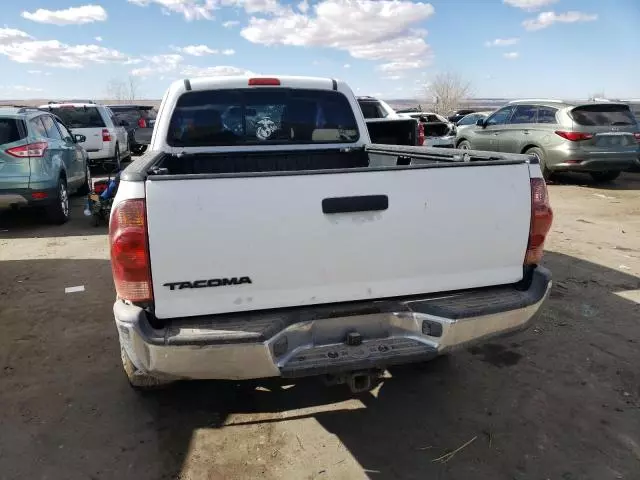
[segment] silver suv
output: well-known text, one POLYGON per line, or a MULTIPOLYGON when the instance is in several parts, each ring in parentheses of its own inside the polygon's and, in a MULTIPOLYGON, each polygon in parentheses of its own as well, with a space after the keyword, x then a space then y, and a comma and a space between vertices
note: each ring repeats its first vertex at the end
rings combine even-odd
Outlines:
POLYGON ((554 100, 519 100, 510 103, 492 114, 485 120, 478 120, 477 125, 460 130, 456 139, 456 147, 464 149, 482 150, 532 154, 538 157, 545 179, 555 172, 570 171, 589 173, 595 181, 612 181, 621 173, 640 161, 640 128, 628 105, 620 103, 608 102, 573 103, 554 100))

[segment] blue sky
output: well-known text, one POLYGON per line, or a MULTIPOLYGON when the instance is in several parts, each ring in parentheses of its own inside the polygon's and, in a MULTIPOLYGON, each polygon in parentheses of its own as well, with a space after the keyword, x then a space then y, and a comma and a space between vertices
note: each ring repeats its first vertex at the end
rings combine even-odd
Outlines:
POLYGON ((289 74, 338 77, 347 81, 357 93, 393 98, 415 98, 439 72, 454 72, 471 83, 474 97, 550 96, 580 98, 603 90, 608 97, 640 98, 640 0, 434 0, 427 2, 404 0, 107 0, 23 0, 18 3, 4 4, 0 37, 0 98, 104 98, 110 85, 135 77, 139 98, 159 98, 172 80, 189 76, 237 73, 289 74))

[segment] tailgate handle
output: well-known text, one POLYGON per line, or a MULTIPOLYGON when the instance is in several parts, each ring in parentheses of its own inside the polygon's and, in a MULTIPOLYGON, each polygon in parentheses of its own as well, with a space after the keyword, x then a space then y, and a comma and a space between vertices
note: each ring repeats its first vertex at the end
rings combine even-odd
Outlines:
POLYGON ((388 209, 388 195, 367 195, 365 196, 358 196, 340 197, 326 198, 322 200, 322 209, 324 214, 348 213, 370 211, 379 211, 388 209))

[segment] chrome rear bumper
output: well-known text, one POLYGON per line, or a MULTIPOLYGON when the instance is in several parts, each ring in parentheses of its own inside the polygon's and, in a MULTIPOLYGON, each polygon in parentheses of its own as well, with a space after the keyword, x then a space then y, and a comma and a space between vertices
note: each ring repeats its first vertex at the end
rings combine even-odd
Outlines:
POLYGON ((387 299, 349 304, 329 305, 244 314, 173 320, 163 329, 153 329, 142 308, 116 301, 114 313, 121 342, 132 361, 139 370, 167 379, 247 379, 279 376, 296 377, 378 368, 427 360, 445 352, 524 329, 529 325, 548 296, 551 286, 551 276, 548 270, 538 267, 533 273, 527 289, 506 286, 398 299, 387 299))

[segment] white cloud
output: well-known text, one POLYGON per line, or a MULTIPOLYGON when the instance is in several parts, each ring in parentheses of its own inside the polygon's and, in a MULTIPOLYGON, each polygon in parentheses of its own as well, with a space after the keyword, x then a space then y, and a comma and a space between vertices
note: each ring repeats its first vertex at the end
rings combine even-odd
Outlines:
POLYGON ((253 75, 254 73, 248 70, 230 66, 223 66, 201 67, 191 65, 187 65, 182 68, 180 72, 183 75, 189 77, 199 77, 244 75, 243 76, 253 75))
POLYGON ((552 11, 540 13, 535 19, 530 19, 523 22, 523 25, 526 30, 533 31, 544 29, 556 23, 569 23, 594 21, 598 19, 597 14, 589 14, 577 11, 571 11, 558 14, 552 11))
POLYGON ((344 64, 343 68, 347 69, 351 68, 351 65, 349 64, 344 64))
POLYGON ((0 45, 11 44, 17 42, 28 40, 33 38, 28 34, 22 31, 16 29, 8 28, 0 28, 0 45))
POLYGON ((103 41, 103 38, 100 36, 96 36, 95 39, 96 41, 101 42, 103 41))
POLYGON ((190 45, 183 47, 170 47, 175 51, 183 54, 200 57, 200 56, 221 54, 229 56, 235 54, 235 50, 231 49, 220 50, 211 48, 208 46, 200 44, 202 45, 190 45))
POLYGON ((292 10, 290 7, 284 7, 276 0, 218 0, 221 6, 234 7, 243 8, 247 14, 284 14, 292 10))
MULTIPOLYGON (((432 51, 423 38, 425 31, 411 30, 412 26, 425 20, 435 12, 432 4, 402 0, 322 0, 313 7, 315 15, 307 15, 295 12, 290 8, 283 11, 277 11, 274 18, 251 18, 248 26, 241 30, 241 36, 253 43, 268 45, 314 46, 329 47, 349 52, 354 58, 385 62, 379 68, 386 72, 418 68, 428 65, 432 58, 432 51)), ((269 1, 267 0, 244 0, 245 8, 247 2, 269 1)), ((231 0, 237 2, 242 0, 231 0)))
POLYGON ((131 70, 131 75, 142 77, 163 73, 168 73, 176 70, 183 61, 182 55, 176 54, 165 54, 161 55, 157 55, 144 57, 144 61, 148 64, 144 67, 131 70))
POLYGON ((485 46, 488 47, 498 47, 511 46, 516 44, 520 41, 519 40, 518 38, 509 38, 501 39, 503 38, 498 38, 493 40, 485 42, 485 46))
POLYGON ((26 72, 32 75, 39 75, 50 76, 52 75, 51 72, 44 71, 40 70, 29 70, 26 72))
POLYGON ((227 21, 222 24, 224 28, 232 28, 240 24, 240 22, 238 21, 227 21))
POLYGON ((155 4, 161 7, 163 14, 170 14, 175 13, 182 14, 187 21, 198 20, 203 19, 210 20, 214 18, 212 13, 217 7, 219 0, 128 0, 128 2, 136 5, 145 7, 150 5, 155 4))
POLYGON ((210 47, 200 44, 202 45, 191 45, 184 47, 179 47, 175 48, 175 50, 188 55, 196 56, 200 56, 216 54, 220 52, 215 49, 211 49, 210 47))
POLYGON ((393 75, 389 76, 383 77, 384 79, 396 81, 401 79, 404 78, 402 75, 393 75))
POLYGON ((508 52, 503 54, 504 58, 511 60, 515 60, 515 59, 519 58, 519 53, 517 52, 508 52))
POLYGON ((65 68, 79 69, 91 63, 103 64, 108 63, 117 63, 128 64, 136 61, 120 51, 96 45, 69 45, 56 40, 29 40, 0 45, 0 53, 19 63, 33 63, 65 68))
POLYGON ((72 7, 62 10, 55 10, 39 9, 34 12, 23 11, 21 15, 23 18, 40 23, 60 25, 83 24, 101 21, 106 21, 108 16, 106 11, 102 6, 96 5, 85 5, 78 7, 72 7))
POLYGON ((502 0, 506 4, 518 8, 529 11, 535 11, 545 6, 558 2, 560 0, 502 0))
POLYGON ((298 5, 298 7, 299 11, 305 14, 307 13, 310 7, 310 6, 307 0, 302 0, 298 5))
POLYGON ((22 85, 12 85, 10 86, 0 86, 0 89, 5 90, 11 90, 11 91, 27 93, 32 92, 42 92, 43 90, 42 88, 26 86, 22 85))

